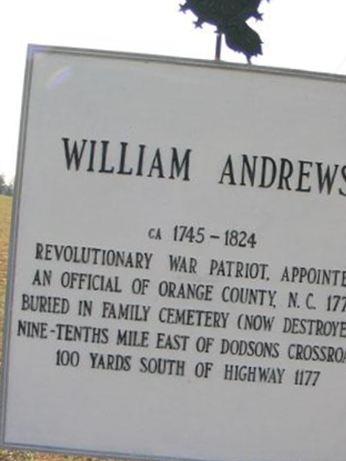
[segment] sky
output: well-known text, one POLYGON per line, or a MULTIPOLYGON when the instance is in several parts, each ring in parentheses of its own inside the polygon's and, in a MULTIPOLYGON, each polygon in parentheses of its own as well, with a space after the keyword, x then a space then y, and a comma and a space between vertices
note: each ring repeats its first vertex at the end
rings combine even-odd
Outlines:
MULTIPOLYGON (((214 59, 215 41, 214 27, 206 25, 201 29, 195 29, 193 23, 195 16, 190 12, 184 14, 179 11, 179 4, 185 0, 7 0, 2 3, 0 26, 0 48, 2 57, 0 95, 1 150, 0 157, 0 172, 9 181, 14 177, 18 143, 22 93, 27 43, 37 44, 175 56, 210 60, 214 59)), ((253 22, 252 26, 259 32, 264 43, 262 56, 253 59, 253 65, 287 68, 346 75, 346 0, 263 0, 260 10, 263 14, 263 22, 253 22)), ((226 49, 224 44, 222 52, 222 61, 246 63, 244 56, 226 49)))

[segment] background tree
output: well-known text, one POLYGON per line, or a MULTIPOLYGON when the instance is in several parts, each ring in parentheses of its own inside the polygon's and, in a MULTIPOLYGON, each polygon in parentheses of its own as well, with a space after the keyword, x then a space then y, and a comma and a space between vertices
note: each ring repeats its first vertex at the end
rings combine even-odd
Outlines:
POLYGON ((11 182, 9 182, 6 186, 4 194, 5 195, 9 196, 13 196, 14 188, 14 184, 12 180, 11 182))
POLYGON ((4 194, 4 192, 6 188, 6 184, 4 176, 1 173, 0 175, 0 194, 4 194))
POLYGON ((13 181, 7 183, 3 174, 0 174, 0 193, 1 195, 12 196, 14 191, 14 185, 13 181))

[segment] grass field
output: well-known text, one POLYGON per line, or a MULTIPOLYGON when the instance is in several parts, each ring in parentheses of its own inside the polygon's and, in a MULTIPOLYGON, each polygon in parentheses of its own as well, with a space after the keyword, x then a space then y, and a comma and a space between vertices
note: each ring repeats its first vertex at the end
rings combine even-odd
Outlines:
MULTIPOLYGON (((9 239, 10 233, 12 198, 0 195, 0 334, 1 338, 0 349, 0 359, 1 361, 2 336, 3 328, 4 308, 6 287, 9 239)), ((34 453, 15 451, 0 450, 0 461, 71 461, 90 461, 95 458, 92 458, 65 456, 51 455, 39 453, 34 453)))
POLYGON ((0 195, 0 315, 0 332, 1 346, 2 344, 3 320, 3 314, 5 298, 6 284, 7 273, 8 253, 8 245, 10 232, 11 214, 12 202, 12 198, 0 195))

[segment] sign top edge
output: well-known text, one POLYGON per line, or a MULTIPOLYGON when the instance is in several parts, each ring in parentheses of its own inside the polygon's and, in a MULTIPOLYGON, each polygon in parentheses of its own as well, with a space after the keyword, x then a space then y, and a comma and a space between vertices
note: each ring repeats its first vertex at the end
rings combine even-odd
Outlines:
POLYGON ((296 69, 234 63, 225 61, 218 61, 180 57, 140 53, 95 49, 72 47, 44 45, 29 43, 27 49, 27 59, 30 60, 35 54, 44 53, 51 53, 90 56, 126 60, 159 63, 181 65, 196 67, 212 68, 222 70, 230 70, 254 73, 278 75, 290 77, 346 83, 346 75, 309 71, 296 69))

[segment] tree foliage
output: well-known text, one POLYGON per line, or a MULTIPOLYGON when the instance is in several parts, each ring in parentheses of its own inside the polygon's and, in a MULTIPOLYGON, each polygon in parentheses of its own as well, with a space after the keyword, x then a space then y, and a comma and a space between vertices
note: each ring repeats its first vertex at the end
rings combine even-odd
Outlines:
POLYGON ((4 175, 0 174, 0 193, 1 195, 12 196, 14 191, 14 186, 13 181, 6 183, 6 181, 4 175))

